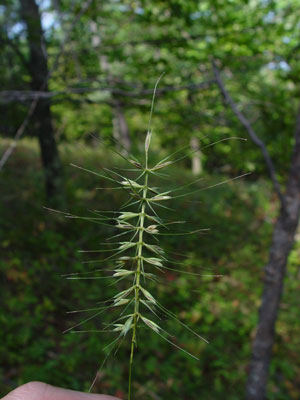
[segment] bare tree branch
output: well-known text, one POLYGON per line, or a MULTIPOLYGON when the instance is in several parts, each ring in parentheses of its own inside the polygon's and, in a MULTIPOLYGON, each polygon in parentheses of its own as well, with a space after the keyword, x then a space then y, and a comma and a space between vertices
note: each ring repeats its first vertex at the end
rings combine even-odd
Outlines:
POLYGON ((251 139, 261 150, 263 156, 265 160, 269 173, 276 192, 280 201, 282 207, 285 209, 285 199, 281 190, 280 185, 276 177, 275 167, 266 147, 264 143, 257 135, 248 119, 244 115, 238 108, 236 104, 225 87, 221 77, 220 72, 214 60, 212 62, 213 70, 216 80, 216 82, 225 100, 231 108, 241 123, 247 131, 251 139))
MULTIPOLYGON (((142 89, 138 91, 130 91, 119 89, 115 87, 107 85, 96 87, 81 87, 77 88, 71 87, 61 91, 51 91, 53 92, 38 90, 40 91, 22 90, 10 90, 0 91, 0 103, 23 102, 36 99, 37 98, 41 99, 52 98, 58 96, 67 96, 70 94, 78 94, 101 91, 108 91, 112 94, 124 97, 137 98, 148 95, 152 95, 152 89, 142 89)), ((207 88, 216 81, 214 79, 196 84, 190 84, 179 86, 169 86, 163 87, 157 90, 157 95, 161 95, 170 92, 180 91, 184 90, 193 91, 207 88)))

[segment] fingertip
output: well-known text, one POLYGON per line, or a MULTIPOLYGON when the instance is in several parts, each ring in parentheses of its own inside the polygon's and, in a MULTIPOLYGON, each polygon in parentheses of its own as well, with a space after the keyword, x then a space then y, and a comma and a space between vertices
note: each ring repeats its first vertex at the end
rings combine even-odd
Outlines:
POLYGON ((52 386, 42 382, 34 381, 25 384, 17 388, 4 397, 2 400, 121 400, 121 399, 114 397, 106 395, 96 394, 91 394, 69 390, 52 386))

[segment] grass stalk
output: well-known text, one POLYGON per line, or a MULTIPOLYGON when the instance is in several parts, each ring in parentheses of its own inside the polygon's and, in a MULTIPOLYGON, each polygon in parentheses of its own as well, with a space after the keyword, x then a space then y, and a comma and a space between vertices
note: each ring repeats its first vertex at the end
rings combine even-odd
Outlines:
MULTIPOLYGON (((139 230, 139 233, 137 249, 137 259, 135 275, 135 298, 134 313, 131 344, 130 360, 129 371, 128 396, 128 400, 131 400, 132 369, 133 363, 134 349, 136 345, 136 337, 137 325, 139 313, 139 308, 140 298, 139 294, 140 288, 140 281, 142 264, 143 244, 144 225, 145 221, 146 201, 143 199, 146 199, 148 188, 148 172, 146 168, 144 182, 144 186, 142 198, 142 202, 141 213, 138 226, 139 230)), ((147 154, 146 152, 146 165, 147 167, 147 154)))

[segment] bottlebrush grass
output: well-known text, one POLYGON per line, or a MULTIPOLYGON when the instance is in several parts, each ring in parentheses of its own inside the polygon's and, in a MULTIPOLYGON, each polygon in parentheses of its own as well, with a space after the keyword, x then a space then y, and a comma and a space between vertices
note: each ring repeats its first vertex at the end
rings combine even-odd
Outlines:
MULTIPOLYGON (((113 350, 118 348, 125 338, 129 337, 131 341, 129 363, 128 392, 128 400, 132 399, 132 377, 134 353, 137 346, 137 332, 141 325, 145 326, 175 347, 197 360, 197 355, 190 353, 172 341, 172 335, 159 325, 160 315, 175 320, 182 326, 198 338, 208 343, 205 339, 181 321, 169 310, 161 304, 147 288, 147 281, 157 282, 156 271, 170 270, 195 275, 204 275, 168 267, 170 260, 160 245, 159 235, 186 235, 200 233, 207 229, 199 229, 195 231, 172 232, 169 227, 173 224, 182 224, 184 221, 167 221, 161 218, 157 212, 158 208, 169 208, 164 204, 172 199, 189 195, 227 182, 231 179, 206 187, 186 192, 187 187, 197 183, 199 179, 183 187, 166 191, 150 185, 152 176, 166 177, 161 171, 171 165, 187 156, 174 158, 183 148, 179 150, 151 166, 149 162, 149 152, 152 135, 151 124, 156 90, 160 77, 154 89, 148 128, 144 148, 144 161, 142 162, 133 156, 129 157, 120 154, 131 166, 129 170, 136 175, 136 179, 130 179, 115 170, 105 169, 103 174, 72 164, 76 168, 96 175, 117 185, 114 189, 123 189, 128 193, 129 197, 125 204, 117 211, 101 212, 95 210, 96 216, 90 217, 81 217, 64 212, 66 217, 83 219, 105 225, 114 226, 121 232, 108 239, 116 246, 113 250, 100 249, 95 252, 113 251, 111 255, 101 260, 90 261, 102 263, 114 261, 114 269, 102 267, 91 272, 67 275, 67 279, 115 279, 117 283, 125 279, 129 287, 117 293, 110 299, 102 302, 103 306, 85 310, 77 310, 71 312, 97 311, 93 315, 81 321, 64 332, 82 333, 92 331, 73 330, 110 309, 120 309, 120 314, 114 321, 106 325, 103 329, 91 332, 109 332, 116 335, 111 343, 106 347, 107 355, 101 367, 113 350), (109 276, 92 276, 93 272, 109 272, 109 276), (185 193, 173 195, 178 189, 185 193)), ((234 139, 245 140, 231 137, 210 144, 202 148, 210 146, 225 140, 234 139)), ((236 179, 248 174, 244 174, 232 179, 236 179)), ((97 376, 90 387, 90 391, 93 386, 97 376)))

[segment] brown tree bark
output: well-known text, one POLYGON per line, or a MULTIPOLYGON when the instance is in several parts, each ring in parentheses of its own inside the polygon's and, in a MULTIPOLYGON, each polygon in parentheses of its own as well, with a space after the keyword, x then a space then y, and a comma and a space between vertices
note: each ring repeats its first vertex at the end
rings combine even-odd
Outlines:
POLYGON ((253 345, 252 353, 252 357, 246 390, 246 400, 261 400, 265 399, 268 374, 274 340, 275 326, 279 308, 287 262, 289 254, 294 242, 300 214, 300 109, 299 111, 297 125, 295 135, 295 144, 292 157, 290 171, 286 191, 284 195, 285 203, 285 207, 281 206, 280 212, 274 230, 270 252, 269 261, 265 269, 264 287, 261 305, 259 315, 259 321, 257 330, 253 345))
MULTIPOLYGON (((41 151, 41 157, 45 175, 46 195, 50 203, 61 203, 63 198, 63 178, 62 167, 53 130, 52 119, 49 99, 44 99, 39 99, 35 108, 33 118, 34 124, 36 129, 41 151)), ((31 77, 31 88, 35 91, 39 91, 48 92, 48 80, 49 74, 47 62, 47 55, 41 23, 41 18, 38 6, 34 0, 20 0, 21 12, 21 16, 26 25, 29 50, 29 62, 28 64, 31 77)))
POLYGON ((270 364, 275 335, 275 326, 279 310, 287 264, 289 254, 294 243, 296 231, 299 223, 300 211, 300 107, 298 113, 295 132, 295 140, 289 173, 285 193, 282 193, 279 182, 276 177, 274 166, 265 145, 257 135, 250 123, 238 108, 234 101, 229 94, 224 85, 219 71, 215 62, 213 60, 213 68, 216 81, 225 100, 247 131, 253 142, 260 148, 266 163, 275 190, 280 201, 280 211, 275 226, 273 234, 268 263, 265 268, 264 286, 261 306, 260 306, 258 326, 253 344, 248 380, 246 386, 246 400, 264 400, 266 397, 266 390, 270 364))

